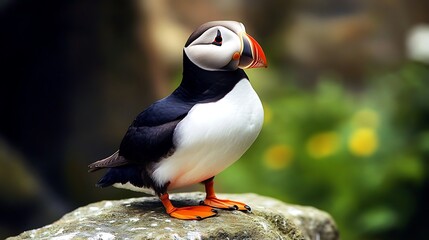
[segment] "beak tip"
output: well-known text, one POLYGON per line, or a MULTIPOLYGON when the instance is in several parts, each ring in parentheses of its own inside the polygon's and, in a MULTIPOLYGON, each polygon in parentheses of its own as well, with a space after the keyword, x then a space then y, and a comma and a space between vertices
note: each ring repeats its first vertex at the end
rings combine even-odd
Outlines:
POLYGON ((256 64, 252 67, 257 68, 266 68, 269 66, 264 62, 260 62, 256 64))

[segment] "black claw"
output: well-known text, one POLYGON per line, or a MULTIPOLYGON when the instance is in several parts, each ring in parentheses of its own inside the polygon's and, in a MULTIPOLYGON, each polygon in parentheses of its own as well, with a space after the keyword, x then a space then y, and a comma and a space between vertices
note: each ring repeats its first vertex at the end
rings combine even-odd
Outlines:
POLYGON ((217 214, 219 212, 215 209, 211 209, 212 212, 217 214))
POLYGON ((233 208, 233 210, 238 210, 240 208, 236 205, 234 205, 233 208))
POLYGON ((251 207, 247 205, 246 205, 243 207, 247 209, 247 211, 251 212, 251 207))
POLYGON ((204 201, 202 199, 199 203, 199 205, 204 205, 204 201))
POLYGON ((196 216, 197 220, 202 220, 202 217, 198 216, 196 216))

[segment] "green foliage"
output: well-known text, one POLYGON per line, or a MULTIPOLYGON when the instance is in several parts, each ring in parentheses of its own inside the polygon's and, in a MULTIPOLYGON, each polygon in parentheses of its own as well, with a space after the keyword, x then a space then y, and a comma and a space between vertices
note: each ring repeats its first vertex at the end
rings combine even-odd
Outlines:
POLYGON ((306 89, 292 84, 291 77, 267 71, 258 71, 249 75, 264 101, 266 120, 260 136, 252 147, 241 160, 224 172, 217 180, 222 182, 222 190, 234 192, 255 192, 276 197, 288 202, 315 206, 331 213, 337 222, 343 239, 374 239, 396 229, 404 228, 415 210, 416 200, 413 194, 427 177, 424 155, 429 153, 429 128, 426 117, 429 113, 429 68, 412 62, 392 73, 377 73, 368 78, 366 86, 358 92, 344 87, 334 76, 321 77, 314 88, 306 89), (257 83, 258 79, 270 79, 270 84, 257 83))

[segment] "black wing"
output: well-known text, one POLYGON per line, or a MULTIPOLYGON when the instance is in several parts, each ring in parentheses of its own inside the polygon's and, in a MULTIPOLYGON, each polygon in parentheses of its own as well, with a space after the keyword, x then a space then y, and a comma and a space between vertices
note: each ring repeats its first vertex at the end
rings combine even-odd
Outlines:
POLYGON ((131 164, 143 164, 151 162, 155 162, 162 157, 174 151, 173 142, 173 136, 176 125, 184 118, 180 115, 178 119, 158 126, 137 126, 133 123, 128 129, 120 145, 120 149, 110 156, 89 165, 89 173, 100 169, 116 167, 131 164))
POLYGON ((184 118, 180 115, 179 119, 156 126, 130 126, 120 145, 119 156, 123 156, 131 162, 143 164, 149 162, 154 162, 166 155, 174 150, 173 143, 173 136, 176 125, 184 118))
POLYGON ((140 114, 137 117, 129 128, 121 143, 119 151, 119 155, 124 157, 132 162, 142 164, 157 161, 162 157, 170 153, 174 150, 173 141, 173 137, 174 131, 177 125, 187 114, 194 104, 188 104, 171 94, 170 96, 155 103, 140 114))
POLYGON ((173 140, 174 130, 179 122, 185 117, 194 104, 189 104, 171 94, 170 96, 154 103, 148 108, 139 114, 128 129, 121 143, 118 151, 111 156, 93 163, 88 166, 90 172, 105 168, 109 168, 132 164, 145 165, 149 163, 158 161, 162 157, 172 153, 174 151, 173 140))

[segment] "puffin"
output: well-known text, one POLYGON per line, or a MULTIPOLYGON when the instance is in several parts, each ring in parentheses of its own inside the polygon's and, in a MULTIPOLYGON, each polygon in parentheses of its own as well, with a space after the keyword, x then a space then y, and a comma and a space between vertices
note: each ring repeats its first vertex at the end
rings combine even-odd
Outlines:
POLYGON ((242 23, 234 21, 212 21, 201 25, 190 35, 183 49, 183 70, 181 84, 168 96, 155 102, 139 114, 129 127, 122 140, 117 151, 110 156, 89 165, 89 173, 102 169, 109 169, 96 185, 102 188, 110 186, 151 194, 158 196, 169 215, 174 218, 186 220, 199 220, 214 216, 218 213, 217 209, 251 211, 250 207, 244 203, 231 200, 217 198, 214 189, 214 177, 236 161, 248 150, 259 134, 263 125, 264 111, 260 100, 243 69, 267 67, 266 57, 259 43, 245 31, 245 27, 242 23), (198 206, 175 207, 170 201, 168 191, 198 183, 205 184, 206 198, 198 206))

